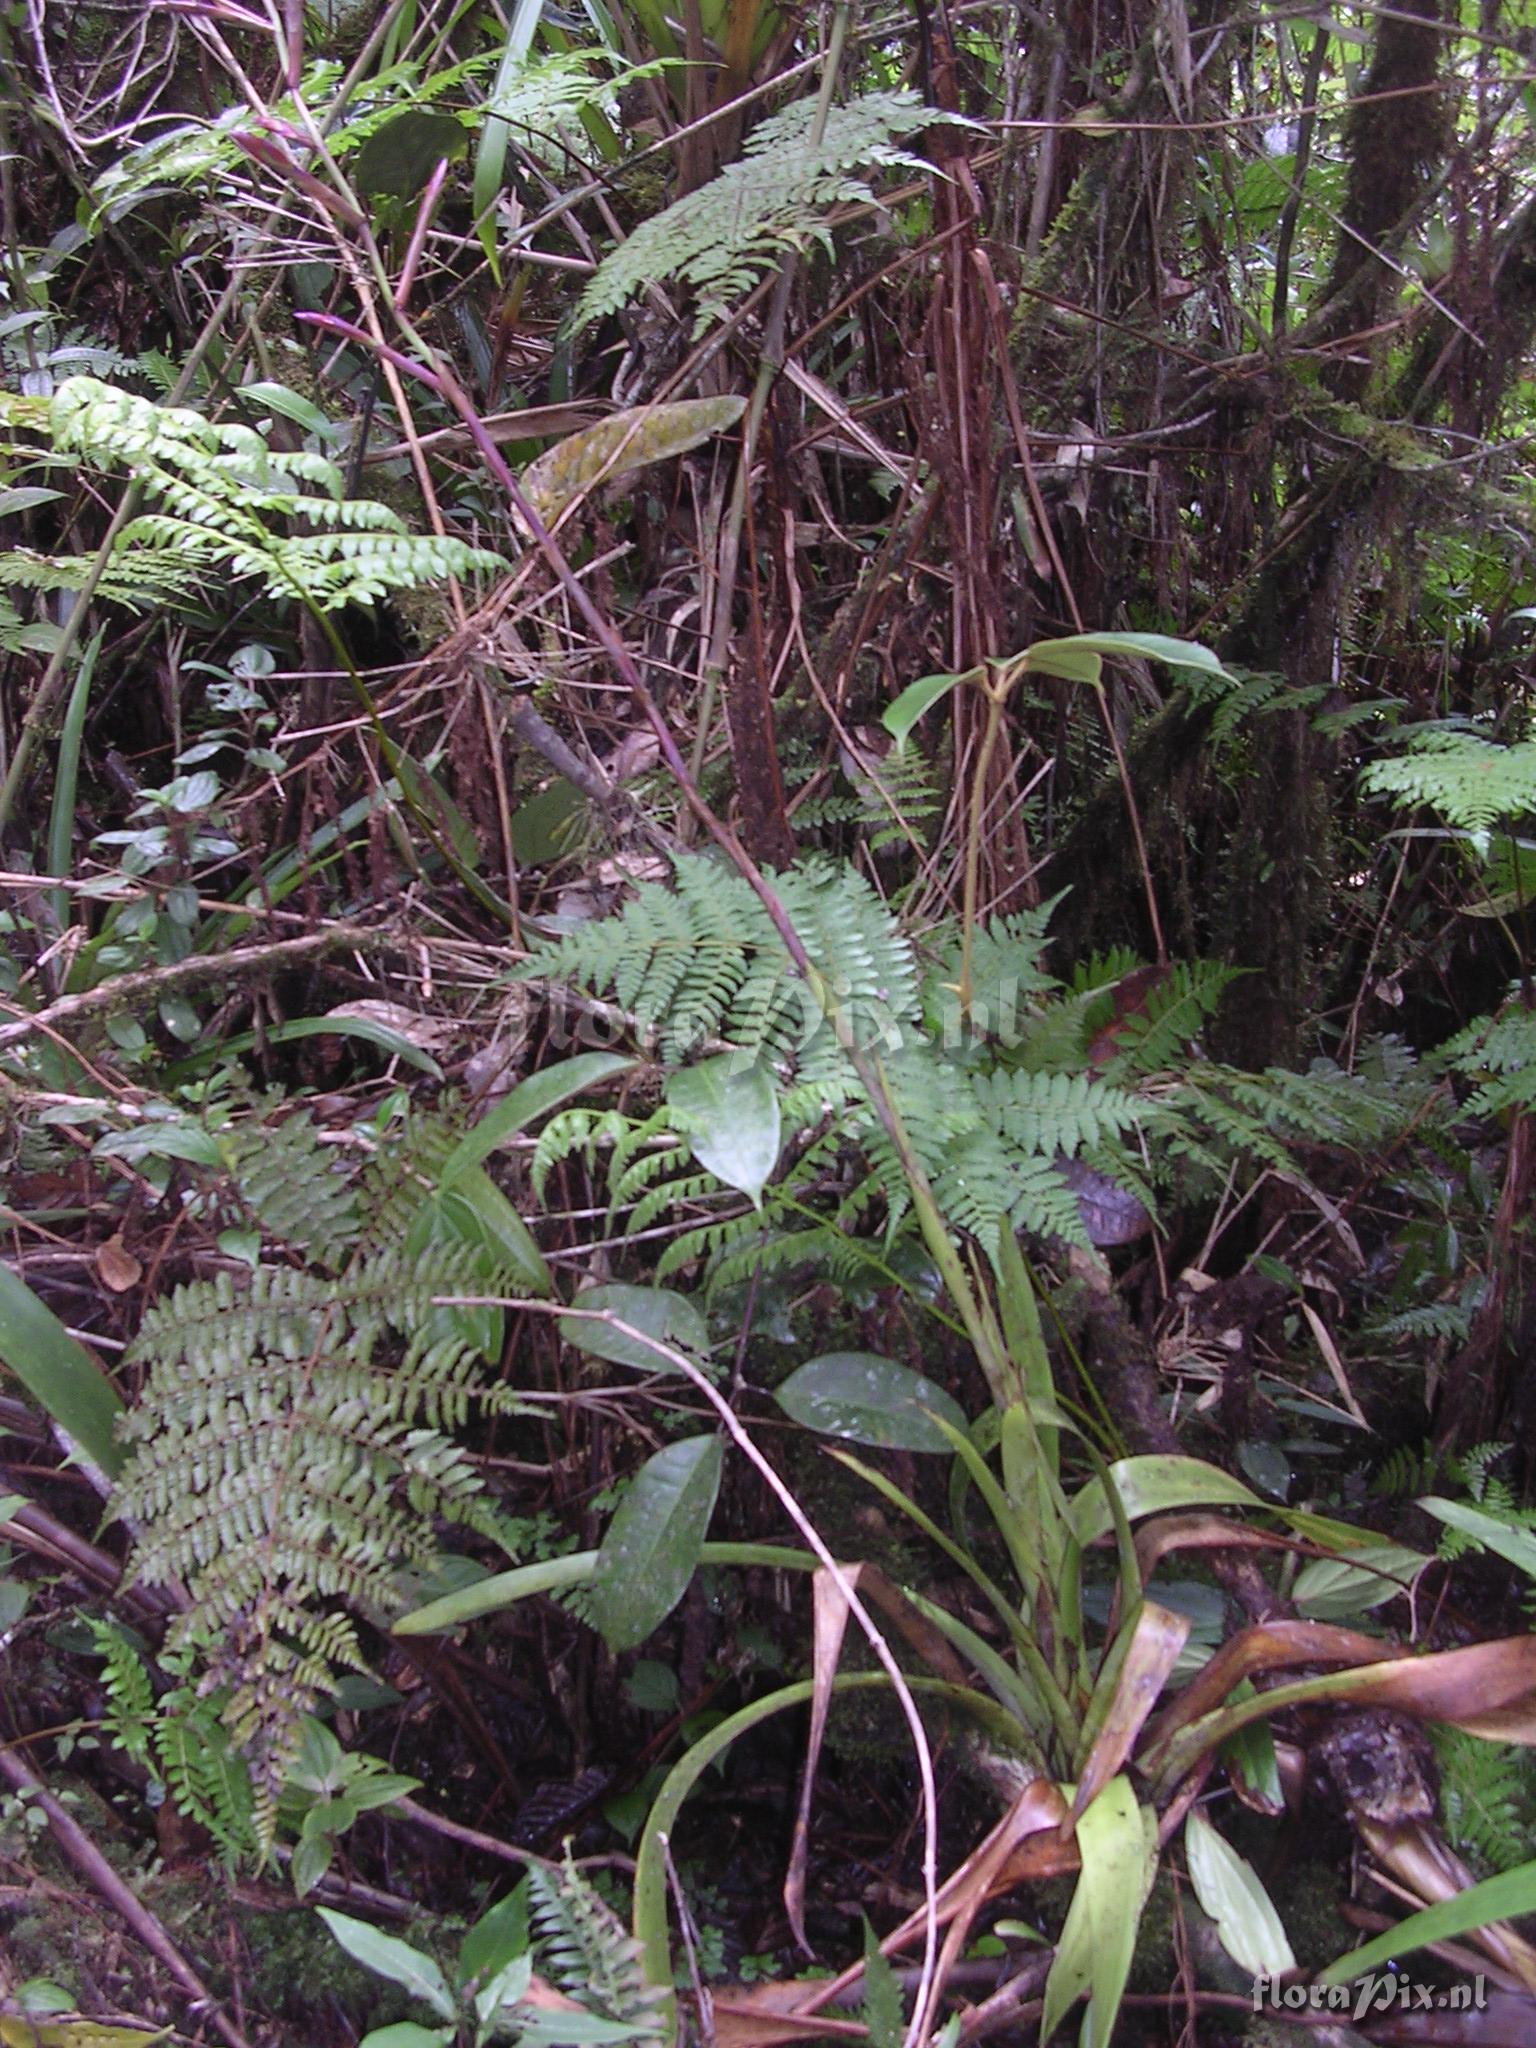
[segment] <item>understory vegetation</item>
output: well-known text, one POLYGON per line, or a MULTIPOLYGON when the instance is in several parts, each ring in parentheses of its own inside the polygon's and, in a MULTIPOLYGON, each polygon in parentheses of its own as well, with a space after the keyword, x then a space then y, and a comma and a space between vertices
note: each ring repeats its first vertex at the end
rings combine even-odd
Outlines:
POLYGON ((878 0, 299 0, 9 10, 0 167, 0 2044, 108 2048, 164 2037, 256 2048, 982 2042, 1515 2044, 1536 2040, 1536 1382, 1536 995, 1536 556, 1536 31, 1524 0, 1340 8, 878 0))

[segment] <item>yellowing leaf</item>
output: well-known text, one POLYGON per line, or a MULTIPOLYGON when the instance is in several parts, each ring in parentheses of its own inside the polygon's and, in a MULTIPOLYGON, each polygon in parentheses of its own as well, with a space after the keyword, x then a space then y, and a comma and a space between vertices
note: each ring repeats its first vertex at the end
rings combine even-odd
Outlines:
POLYGON ((746 407, 740 395, 662 403, 625 410, 563 440, 531 464, 521 479, 525 494, 541 519, 551 523, 576 496, 597 484, 610 482, 641 468, 687 452, 736 424, 746 407))

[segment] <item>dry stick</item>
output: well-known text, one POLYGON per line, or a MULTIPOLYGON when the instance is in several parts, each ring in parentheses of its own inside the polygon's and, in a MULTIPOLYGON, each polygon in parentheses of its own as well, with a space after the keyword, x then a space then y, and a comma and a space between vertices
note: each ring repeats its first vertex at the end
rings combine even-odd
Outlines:
POLYGON ((377 928, 338 925, 298 937, 230 950, 224 953, 195 955, 179 962, 114 977, 92 989, 61 998, 47 1008, 0 1027, 0 1048, 95 1012, 111 1010, 129 1002, 158 998, 169 988, 288 961, 341 945, 376 950, 398 942, 394 933, 377 928))
MULTIPOLYGON (((782 264, 765 328, 760 366, 743 425, 742 442, 732 497, 720 537, 714 591, 715 613, 704 668, 705 691, 690 768, 697 781, 706 755, 708 732, 726 663, 743 523, 758 440, 770 393, 782 367, 789 300, 798 266, 793 252, 782 264)), ((847 3, 838 5, 824 57, 820 88, 807 139, 806 149, 814 153, 822 142, 849 23, 847 3)))
MULTIPOLYGON (((985 251, 980 248, 972 252, 987 304, 1000 366, 1006 406, 1017 444, 1034 512, 1055 574, 1065 596, 1075 628, 1081 634, 1085 627, 1072 585, 1068 579, 1034 469, 1008 349, 1007 328, 997 284, 985 251)), ((1102 719, 1115 759, 1138 859, 1157 963, 1166 966, 1167 951, 1144 833, 1126 758, 1103 687, 1096 691, 1102 719)))
POLYGON ((226 2017, 194 1968, 184 1957, 156 1916, 142 1903, 31 1767, 7 1745, 0 1743, 0 1778, 29 1800, 44 1814, 61 1850, 75 1868, 124 1921, 143 1946, 164 1965, 182 1989, 208 2017, 229 2048, 250 2048, 246 2038, 235 2022, 226 2017))

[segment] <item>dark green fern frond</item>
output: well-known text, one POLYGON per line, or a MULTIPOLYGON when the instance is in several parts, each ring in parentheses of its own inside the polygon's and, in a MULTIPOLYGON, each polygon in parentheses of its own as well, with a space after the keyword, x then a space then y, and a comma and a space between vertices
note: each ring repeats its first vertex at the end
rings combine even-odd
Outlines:
POLYGON ((335 1148, 322 1145, 309 1113, 302 1111, 277 1124, 253 1123, 243 1126, 233 1144, 233 1171, 239 1198, 274 1242, 297 1251, 307 1262, 335 1268, 357 1242, 360 1227, 354 1189, 335 1148))
POLYGON ((789 250, 829 239, 826 214, 836 204, 873 201, 868 175, 879 168, 925 173, 932 167, 900 143, 947 118, 907 91, 873 93, 828 110, 822 139, 812 143, 813 101, 798 100, 761 122, 748 139, 742 159, 727 166, 714 180, 643 222, 600 265, 577 306, 576 323, 583 326, 613 313, 644 287, 674 279, 692 288, 699 300, 696 333, 723 314, 777 265, 789 250))
POLYGON ((1418 1452, 1408 1446, 1398 1446, 1386 1457, 1371 1478, 1369 1490, 1372 1497, 1387 1500, 1399 1500, 1429 1490, 1434 1486, 1440 1467, 1440 1454, 1427 1441, 1418 1452))
POLYGON ((1536 1108, 1536 1015, 1517 998, 1496 1017, 1483 1016, 1474 1020, 1437 1051, 1437 1060, 1452 1072, 1477 1079, 1481 1083, 1466 1105, 1472 1115, 1487 1116, 1506 1110, 1536 1108))
POLYGON ((1369 1319, 1362 1326, 1363 1336, 1389 1343, 1423 1347, 1427 1345, 1464 1342, 1470 1333, 1473 1311, 1469 1304, 1454 1302, 1436 1302, 1369 1319))
POLYGON ((1176 963, 1149 985, 1138 1004, 1113 1018, 1113 1049, 1104 1069, 1116 1079, 1154 1074, 1179 1063, 1232 982, 1240 977, 1242 970, 1203 959, 1190 963, 1176 963))
POLYGON ((1146 1115, 1146 1105, 1130 1094, 1087 1073, 1047 1075, 1003 1070, 975 1077, 974 1095, 982 1115, 1002 1137, 1024 1154, 1074 1156, 1128 1130, 1146 1115))
POLYGON ((661 2033, 659 2006, 666 1992, 646 1981, 643 1946, 573 1864, 568 1848, 562 1868, 532 1865, 527 1876, 531 1928, 542 1965, 557 1987, 609 2022, 632 2029, 631 2039, 644 2040, 661 2033))
POLYGON ((1441 1773, 1441 1813, 1451 1845, 1492 1874, 1510 1869, 1529 1858, 1532 1821, 1536 1816, 1536 1758, 1516 1745, 1482 1739, 1447 1724, 1431 1728, 1431 1737, 1441 1773))
POLYGON ((226 1690, 224 1723, 251 1763, 262 1832, 269 1829, 275 1790, 303 1714, 331 1687, 336 1669, 363 1665, 354 1626, 337 1603, 356 1611, 389 1611, 400 1570, 429 1570, 437 1555, 436 1521, 491 1525, 477 1471, 445 1432, 463 1426, 473 1402, 508 1411, 517 1405, 505 1390, 484 1384, 473 1330, 436 1307, 435 1297, 480 1291, 484 1285, 480 1248, 434 1242, 410 1254, 398 1243, 361 1254, 340 1274, 264 1266, 238 1280, 227 1271, 180 1288, 147 1312, 126 1361, 143 1374, 140 1398, 120 1424, 128 1455, 113 1506, 135 1534, 129 1572, 140 1583, 184 1586, 190 1604, 170 1625, 170 1644, 211 1656, 210 1680, 226 1690))

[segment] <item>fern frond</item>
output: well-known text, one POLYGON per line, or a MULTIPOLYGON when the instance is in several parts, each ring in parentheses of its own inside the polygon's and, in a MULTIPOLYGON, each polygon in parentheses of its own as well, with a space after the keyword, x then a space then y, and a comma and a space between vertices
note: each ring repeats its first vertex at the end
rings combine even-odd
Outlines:
POLYGON ((666 1993, 645 1979, 643 1946, 576 1868, 568 1850, 559 1870, 531 1864, 528 1875, 530 1923, 542 1964, 556 1986, 607 2021, 633 2029, 631 2039, 644 2040, 661 2033, 658 2008, 666 1993))
POLYGON ((1501 823, 1536 811, 1536 740, 1502 745, 1461 726, 1443 724, 1416 727, 1409 737, 1409 751, 1395 759, 1373 763, 1362 773, 1363 788, 1388 795, 1398 808, 1430 807, 1453 826, 1466 831, 1479 851, 1486 851, 1491 830, 1501 823))
POLYGON ((330 1267, 339 1266, 358 1239, 360 1229, 355 1191, 333 1148, 322 1145, 309 1114, 302 1111, 278 1124, 246 1124, 233 1144, 232 1168, 239 1197, 274 1242, 297 1250, 308 1262, 330 1267))
POLYGON ((169 407, 87 376, 68 379, 46 400, 0 394, 0 421, 38 433, 59 453, 103 469, 122 470, 139 483, 156 508, 127 523, 116 541, 114 563, 121 574, 169 580, 169 564, 180 562, 182 577, 215 570, 258 579, 272 598, 300 600, 327 611, 349 603, 369 604, 391 591, 504 566, 498 556, 439 535, 412 536, 391 509, 375 501, 345 498, 343 474, 323 456, 306 451, 276 451, 250 426, 212 421, 187 407, 169 407))
POLYGON ((748 139, 743 156, 707 184, 641 224, 599 266, 578 303, 574 322, 580 327, 611 314, 646 286, 676 279, 698 295, 697 333, 723 314, 776 266, 789 250, 829 239, 825 215, 835 204, 873 201, 868 175, 876 168, 928 172, 927 162, 899 144, 947 118, 909 91, 874 92, 829 110, 820 143, 811 142, 814 103, 800 99, 761 122, 748 139))
POLYGON ((454 1135, 451 1119, 415 1119, 347 1185, 302 1116, 269 1131, 247 1128, 232 1139, 235 1183, 268 1227, 308 1257, 308 1267, 263 1266, 239 1278, 227 1271, 180 1288, 148 1309, 126 1360, 142 1374, 140 1398, 119 1424, 128 1453, 113 1505, 135 1533, 129 1570, 139 1582, 183 1586, 189 1601, 167 1632, 171 1651, 204 1660, 206 1685, 222 1692, 222 1725, 250 1767, 256 1831, 269 1842, 276 1792, 305 1714, 333 1685, 337 1670, 364 1664, 350 1611, 387 1612, 398 1603, 398 1574, 433 1567, 443 1520, 498 1533, 478 1473, 448 1433, 463 1427, 473 1407, 514 1413, 515 1396, 484 1380, 475 1323, 437 1305, 440 1296, 487 1291, 485 1246, 410 1234, 454 1135))
POLYGON ((1483 1739, 1451 1726, 1435 1726, 1430 1732, 1441 1774, 1441 1814, 1452 1846, 1499 1874, 1528 1858, 1531 1824, 1536 1801, 1536 1766, 1529 1754, 1514 1745, 1483 1739))

